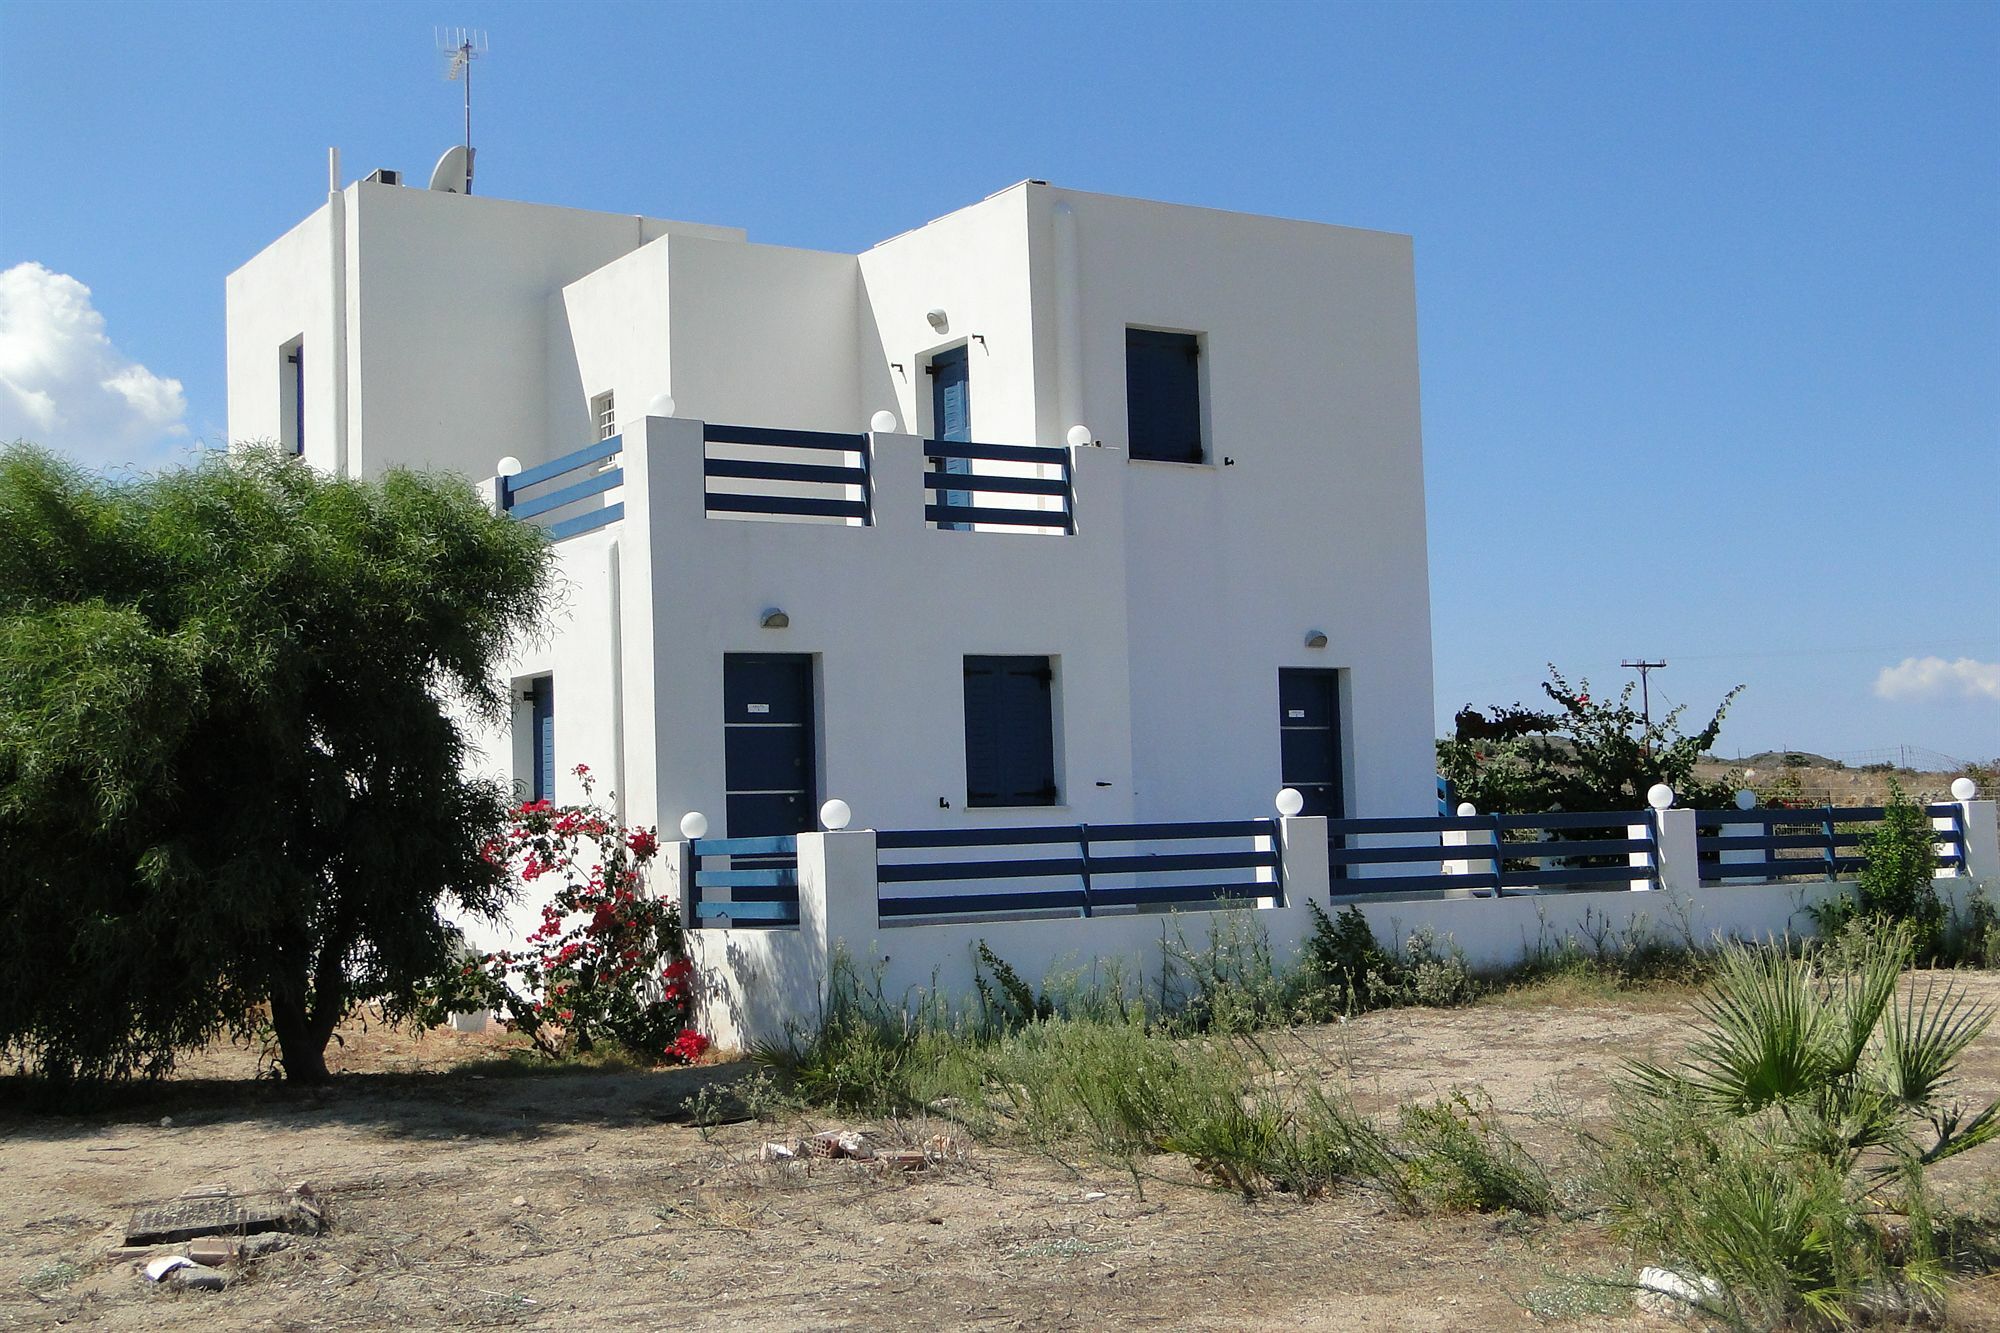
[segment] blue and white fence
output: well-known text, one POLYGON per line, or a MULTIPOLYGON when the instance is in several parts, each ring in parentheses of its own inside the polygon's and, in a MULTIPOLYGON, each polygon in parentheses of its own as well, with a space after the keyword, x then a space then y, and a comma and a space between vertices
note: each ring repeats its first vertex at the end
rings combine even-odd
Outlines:
MULTIPOLYGON (((1677 941, 1810 933, 1810 906, 1845 891, 1858 867, 1860 829, 1880 811, 1703 811, 1669 808, 1626 812, 1329 821, 1313 817, 1213 822, 932 830, 838 830, 779 839, 698 839, 664 847, 665 891, 680 894, 693 956, 704 977, 704 1023, 726 1044, 782 1040, 817 1023, 837 960, 843 956, 893 1004, 934 994, 961 1003, 976 989, 975 945, 983 944, 1032 981, 1067 972, 1124 986, 1160 977, 1173 958, 1249 925, 1281 962, 1313 934, 1315 914, 1353 904, 1385 942, 1425 928, 1459 948, 1474 968, 1510 967, 1539 947, 1664 931, 1677 941)), ((1928 809, 1939 851, 1940 888, 1952 902, 2000 883, 2000 824, 1994 802, 1969 799, 1928 809)))

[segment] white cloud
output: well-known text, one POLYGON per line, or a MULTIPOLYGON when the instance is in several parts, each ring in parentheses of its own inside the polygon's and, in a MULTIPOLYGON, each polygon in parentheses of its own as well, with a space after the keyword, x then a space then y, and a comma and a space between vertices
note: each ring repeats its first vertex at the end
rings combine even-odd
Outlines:
POLYGON ((1933 655, 1921 658, 1906 658, 1896 666, 1883 668, 1875 680, 1874 691, 1880 698, 1891 700, 1936 700, 1962 697, 2000 701, 2000 663, 1988 663, 1965 657, 1952 662, 1933 655))
POLYGON ((93 306, 90 289, 76 279, 28 261, 0 272, 0 442, 23 438, 97 467, 160 460, 169 441, 186 435, 186 402, 181 381, 161 376, 122 355, 106 334, 104 317, 93 306))

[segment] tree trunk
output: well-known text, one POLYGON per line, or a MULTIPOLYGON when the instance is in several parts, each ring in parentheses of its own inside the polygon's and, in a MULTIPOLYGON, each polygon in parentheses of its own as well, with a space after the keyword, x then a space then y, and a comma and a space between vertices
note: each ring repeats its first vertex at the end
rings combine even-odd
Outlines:
POLYGON ((272 1000, 272 1024, 280 1049, 283 1071, 288 1082, 304 1084, 320 1084, 331 1080, 325 1060, 325 1049, 331 1030, 310 1019, 296 1002, 275 995, 272 1000))

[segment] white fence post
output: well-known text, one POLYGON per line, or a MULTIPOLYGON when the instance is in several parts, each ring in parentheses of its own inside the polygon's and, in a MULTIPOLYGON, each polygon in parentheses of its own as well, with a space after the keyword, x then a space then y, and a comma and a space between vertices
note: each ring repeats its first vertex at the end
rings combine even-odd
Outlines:
MULTIPOLYGON (((1284 900, 1284 919, 1290 930, 1290 944, 1296 946, 1309 937, 1312 930, 1310 903, 1326 911, 1330 898, 1330 875, 1328 818, 1321 816, 1290 816, 1280 818, 1278 839, 1284 900)), ((1281 932, 1271 931, 1273 938, 1281 932)))
POLYGON ((2000 882, 2000 805, 1993 800, 1967 799, 1959 802, 1964 858, 1963 872, 1973 879, 1988 882, 2000 882))
POLYGON ((677 840, 663 843, 660 848, 659 867, 661 881, 653 896, 677 903, 683 927, 691 929, 699 925, 694 915, 695 903, 692 845, 688 840, 677 840))
POLYGON ((1696 813, 1692 808, 1655 809, 1657 868, 1659 888, 1670 892, 1691 893, 1700 887, 1696 813))
POLYGON ((870 947, 879 930, 876 834, 871 830, 798 834, 799 927, 822 984, 831 976, 831 961, 843 946, 856 956, 870 947))

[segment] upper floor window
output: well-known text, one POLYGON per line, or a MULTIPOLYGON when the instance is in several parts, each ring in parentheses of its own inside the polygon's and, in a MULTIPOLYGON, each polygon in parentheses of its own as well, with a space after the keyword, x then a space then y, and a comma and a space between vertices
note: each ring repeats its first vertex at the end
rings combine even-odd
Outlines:
POLYGON ((614 395, 610 390, 592 398, 590 405, 597 440, 611 439, 618 434, 616 422, 614 395))
POLYGON ((1198 335, 1131 328, 1126 329, 1128 437, 1130 458, 1191 463, 1203 462, 1205 454, 1202 438, 1198 335))

